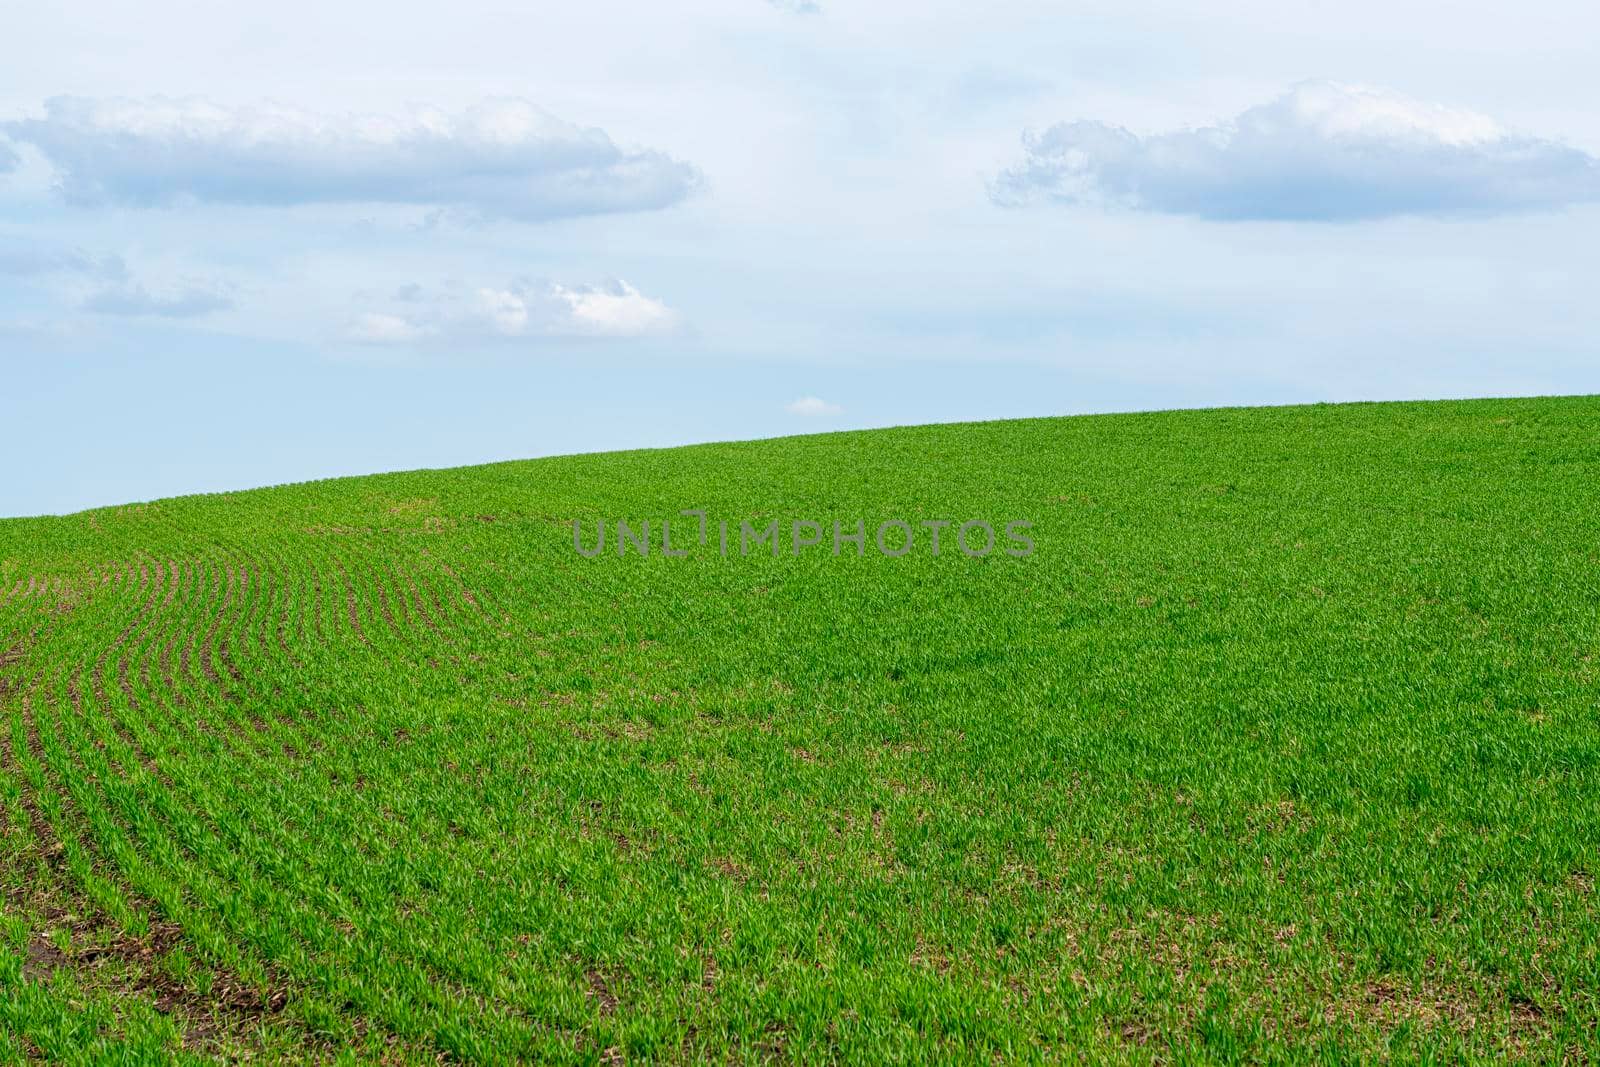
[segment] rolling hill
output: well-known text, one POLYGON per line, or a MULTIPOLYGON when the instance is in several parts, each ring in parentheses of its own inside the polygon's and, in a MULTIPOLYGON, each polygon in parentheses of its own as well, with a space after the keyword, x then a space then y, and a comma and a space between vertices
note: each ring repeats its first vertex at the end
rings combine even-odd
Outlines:
POLYGON ((0 522, 0 1059, 142 1062, 223 1058, 582 1062, 1242 1058, 1593 1058, 1600 1036, 1600 397, 1216 410, 930 426, 377 475, 0 522))

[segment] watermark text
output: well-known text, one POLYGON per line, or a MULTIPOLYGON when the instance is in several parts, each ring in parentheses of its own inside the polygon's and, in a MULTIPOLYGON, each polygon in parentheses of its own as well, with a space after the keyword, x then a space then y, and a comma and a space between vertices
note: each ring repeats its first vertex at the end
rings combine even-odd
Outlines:
MULTIPOLYGON (((953 552, 967 558, 983 558, 997 553, 1016 558, 1028 558, 1035 551, 1031 521, 1018 519, 995 523, 984 519, 925 519, 914 521, 889 518, 870 530, 866 519, 821 521, 797 518, 788 520, 710 520, 705 509, 685 509, 674 519, 616 520, 609 524, 610 550, 620 556, 657 554, 669 558, 684 558, 714 546, 718 556, 749 556, 759 554, 800 556, 803 552, 866 556, 871 550, 884 557, 898 558, 921 552, 935 557, 953 552)), ((591 525, 573 519, 574 550, 586 558, 598 558, 608 552, 608 522, 600 518, 591 525)))

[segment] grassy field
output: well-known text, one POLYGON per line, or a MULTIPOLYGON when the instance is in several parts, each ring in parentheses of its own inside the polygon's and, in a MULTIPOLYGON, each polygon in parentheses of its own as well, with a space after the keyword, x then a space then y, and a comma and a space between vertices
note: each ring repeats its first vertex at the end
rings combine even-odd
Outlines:
POLYGON ((1600 1036, 1600 397, 1206 411, 935 426, 373 476, 0 523, 0 1059, 133 1062, 230 1057, 428 1061, 1271 1059, 1597 1059, 1600 1036), (930 553, 923 531, 903 558, 880 555, 871 532, 889 519, 1030 520, 1033 555, 930 553), (579 555, 571 521, 652 520, 653 553, 579 555), (867 524, 866 549, 789 548, 790 519, 867 524), (782 525, 782 553, 717 551, 716 520, 782 525), (673 522, 683 559, 660 555, 658 522, 693 507, 710 515, 708 546, 673 522))

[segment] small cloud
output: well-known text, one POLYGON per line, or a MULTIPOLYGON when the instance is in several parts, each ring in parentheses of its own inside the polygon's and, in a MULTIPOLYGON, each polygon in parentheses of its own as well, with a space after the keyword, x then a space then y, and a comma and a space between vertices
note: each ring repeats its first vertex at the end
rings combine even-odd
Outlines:
POLYGON ((569 320, 579 331, 606 336, 640 336, 670 332, 677 324, 677 315, 662 302, 645 296, 628 283, 619 280, 602 287, 571 288, 559 285, 552 285, 549 292, 555 300, 567 307, 569 320))
POLYGON ((6 174, 20 166, 21 157, 9 143, 0 138, 0 174, 6 174))
POLYGON ((516 281, 502 287, 450 288, 434 293, 413 282, 395 291, 393 310, 361 314, 346 330, 346 336, 364 343, 401 344, 436 338, 471 340, 559 337, 635 338, 672 333, 680 324, 679 316, 661 300, 645 295, 628 282, 617 280, 601 285, 566 285, 552 281, 516 281))
POLYGON ((828 402, 816 396, 803 396, 786 405, 786 410, 792 414, 805 417, 828 417, 837 416, 843 413, 843 408, 836 404, 828 402))
POLYGON ((478 320, 503 336, 516 337, 533 334, 611 337, 637 337, 670 332, 677 324, 677 315, 661 301, 645 296, 629 283, 617 280, 602 286, 568 286, 556 283, 520 283, 505 289, 478 289, 476 297, 478 320))
POLYGON ((124 283, 102 288, 85 299, 82 306, 87 310, 102 314, 124 316, 151 316, 173 318, 191 318, 229 309, 234 306, 232 299, 213 290, 191 287, 175 293, 163 295, 153 294, 140 283, 124 283))
POLYGON ((813 0, 766 0, 772 7, 795 14, 806 15, 818 14, 822 11, 820 5, 813 0))
POLYGON ((1600 160, 1568 145, 1509 132, 1484 115, 1416 100, 1389 90, 1310 81, 1221 125, 1145 136, 1095 120, 1064 123, 1025 138, 1025 159, 996 178, 990 196, 1004 207, 1037 201, 1115 205, 1137 210, 1225 220, 1347 221, 1408 215, 1469 216, 1547 209, 1600 198, 1600 160))
POLYGON ((426 335, 426 330, 397 315, 370 313, 359 316, 345 331, 348 339, 365 344, 402 344, 415 341, 426 335))
POLYGON ((687 197, 701 182, 696 168, 651 149, 622 149, 602 130, 563 122, 524 99, 493 100, 458 113, 419 108, 400 116, 325 116, 279 106, 231 107, 194 99, 90 99, 59 96, 46 102, 44 117, 0 122, 0 132, 36 147, 57 170, 59 191, 73 204, 111 203, 147 207, 187 202, 281 206, 322 203, 382 203, 416 205, 478 216, 538 220, 667 207, 687 197))

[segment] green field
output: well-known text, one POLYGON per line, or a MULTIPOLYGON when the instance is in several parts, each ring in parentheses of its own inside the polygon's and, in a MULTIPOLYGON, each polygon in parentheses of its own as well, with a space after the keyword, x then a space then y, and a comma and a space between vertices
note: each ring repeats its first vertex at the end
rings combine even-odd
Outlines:
POLYGON ((0 523, 0 1060, 143 1062, 224 1057, 483 1062, 1308 1059, 1598 1058, 1600 1035, 1600 397, 1202 411, 932 426, 370 476, 0 523), (1032 556, 928 551, 883 557, 870 532, 889 519, 1031 520, 1032 556), (650 520, 655 551, 586 558, 574 550, 572 520, 650 520), (866 522, 867 549, 789 548, 790 520, 866 522), (717 551, 716 521, 783 524, 782 553, 717 551), (673 524, 684 559, 660 555, 658 522, 694 507, 711 517, 708 546, 673 524))

